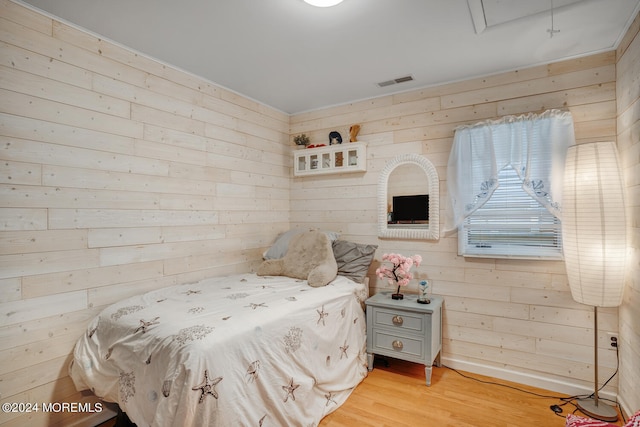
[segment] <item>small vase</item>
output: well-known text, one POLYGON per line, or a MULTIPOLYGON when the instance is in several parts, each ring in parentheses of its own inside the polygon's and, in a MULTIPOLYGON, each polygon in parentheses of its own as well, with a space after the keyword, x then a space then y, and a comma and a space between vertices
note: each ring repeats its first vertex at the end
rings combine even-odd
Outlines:
POLYGON ((392 299, 397 300, 402 300, 404 297, 404 295, 400 293, 400 286, 398 286, 397 292, 391 295, 392 299))
POLYGON ((417 300, 418 303, 423 304, 430 304, 431 288, 428 281, 424 280, 419 283, 419 294, 417 300))

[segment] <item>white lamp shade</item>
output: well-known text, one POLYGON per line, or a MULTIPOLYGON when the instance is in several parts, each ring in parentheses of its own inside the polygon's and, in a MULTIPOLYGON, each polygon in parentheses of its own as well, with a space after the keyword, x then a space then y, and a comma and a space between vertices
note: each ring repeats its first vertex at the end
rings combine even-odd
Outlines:
POLYGON ((623 181, 617 155, 616 145, 612 142, 596 142, 576 145, 568 148, 565 169, 562 214, 562 227, 564 255, 569 283, 573 299, 580 303, 600 307, 614 307, 620 305, 623 299, 626 253, 626 226, 623 181))

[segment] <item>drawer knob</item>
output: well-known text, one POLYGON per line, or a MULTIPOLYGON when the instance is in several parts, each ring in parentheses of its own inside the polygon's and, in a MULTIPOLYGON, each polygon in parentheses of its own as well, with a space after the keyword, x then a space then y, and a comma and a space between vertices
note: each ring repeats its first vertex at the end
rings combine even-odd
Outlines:
POLYGON ((399 326, 401 326, 403 323, 403 319, 401 316, 397 315, 395 315, 392 319, 393 324, 399 326))
POLYGON ((402 341, 398 340, 394 340, 392 343, 393 348, 396 350, 401 350, 403 349, 403 345, 402 341))

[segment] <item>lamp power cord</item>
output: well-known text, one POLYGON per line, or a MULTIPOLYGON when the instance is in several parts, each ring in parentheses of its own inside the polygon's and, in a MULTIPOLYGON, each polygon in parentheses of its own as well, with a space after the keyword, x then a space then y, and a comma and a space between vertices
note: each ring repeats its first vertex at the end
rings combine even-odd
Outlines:
MULTIPOLYGON (((550 394, 542 394, 527 390, 522 389, 518 387, 491 381, 485 380, 468 375, 456 369, 443 364, 442 366, 452 371, 465 378, 470 379, 485 384, 494 385, 515 390, 523 393, 532 395, 540 398, 553 399, 559 400, 562 403, 550 405, 550 409, 559 417, 564 417, 563 412, 563 407, 569 404, 574 406, 572 413, 575 414, 579 409, 575 401, 579 399, 590 398, 594 397, 595 393, 574 395, 572 396, 562 396, 550 394)), ((618 374, 619 368, 619 351, 617 346, 616 348, 616 368, 612 375, 599 387, 598 391, 600 391, 618 374)), ((601 397, 598 399, 613 403, 614 405, 622 416, 623 422, 626 422, 623 412, 620 408, 618 401, 601 397)))

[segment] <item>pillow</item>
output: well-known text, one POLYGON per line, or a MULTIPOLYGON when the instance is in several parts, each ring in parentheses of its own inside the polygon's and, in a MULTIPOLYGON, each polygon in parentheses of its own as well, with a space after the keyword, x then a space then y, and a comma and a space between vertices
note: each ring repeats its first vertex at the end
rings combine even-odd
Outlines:
MULTIPOLYGON (((291 238, 299 234, 310 230, 302 229, 292 229, 288 231, 280 234, 276 239, 274 243, 263 255, 263 259, 279 259, 284 257, 288 249, 291 238)), ((329 238, 331 242, 335 241, 338 237, 339 233, 331 231, 327 231, 319 230, 326 234, 329 238)))
MULTIPOLYGON (((606 422, 595 420, 590 418, 586 418, 572 414, 567 414, 566 420, 565 427, 615 427, 617 424, 611 424, 606 422)), ((630 418, 624 426, 627 427, 640 427, 640 411, 638 411, 630 418)))
POLYGON ((378 246, 369 244, 360 244, 343 240, 335 240, 333 243, 333 250, 335 259, 338 266, 338 274, 349 278, 359 283, 363 283, 369 268, 373 260, 376 250, 378 246))
POLYGON ((337 266, 332 249, 332 243, 325 233, 315 230, 297 234, 291 239, 291 243, 284 258, 264 260, 257 270, 257 276, 278 275, 307 280, 308 286, 317 287, 325 286, 337 277, 337 266))
POLYGON ((607 422, 595 420, 590 418, 586 418, 572 414, 568 414, 566 418, 565 427, 613 427, 614 425, 607 422))

